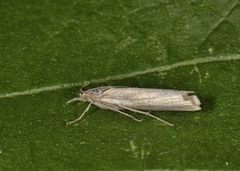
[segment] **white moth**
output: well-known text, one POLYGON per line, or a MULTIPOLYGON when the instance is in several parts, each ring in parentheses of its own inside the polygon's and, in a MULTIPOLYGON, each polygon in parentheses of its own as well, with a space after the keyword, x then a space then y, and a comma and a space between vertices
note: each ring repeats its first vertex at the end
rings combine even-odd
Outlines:
POLYGON ((172 126, 174 125, 157 117, 145 111, 196 111, 201 110, 200 104, 201 104, 197 96, 193 94, 193 91, 184 91, 165 89, 140 88, 120 87, 115 87, 108 86, 104 87, 99 87, 91 89, 85 91, 81 90, 79 97, 74 98, 67 102, 67 104, 76 101, 90 102, 85 110, 80 116, 80 117, 72 121, 68 122, 68 124, 74 123, 82 119, 85 114, 90 108, 91 104, 93 104, 103 109, 106 109, 117 112, 133 119, 136 121, 141 122, 142 120, 136 118, 130 114, 123 111, 124 110, 146 115, 150 117, 154 118, 168 125, 172 126))

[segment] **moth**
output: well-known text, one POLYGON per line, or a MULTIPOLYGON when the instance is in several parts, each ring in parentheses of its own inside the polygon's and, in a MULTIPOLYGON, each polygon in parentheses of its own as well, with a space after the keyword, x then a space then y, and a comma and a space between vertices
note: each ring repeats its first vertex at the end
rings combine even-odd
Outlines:
POLYGON ((197 111, 201 110, 200 101, 196 95, 194 95, 194 91, 183 91, 167 89, 140 88, 125 87, 103 86, 105 87, 99 87, 87 90, 87 91, 80 90, 79 97, 74 98, 68 101, 67 104, 71 103, 75 101, 81 101, 89 103, 87 107, 81 115, 76 119, 67 123, 70 124, 80 121, 90 108, 92 104, 98 107, 103 109, 107 109, 121 114, 133 119, 138 122, 142 122, 142 119, 138 119, 127 112, 126 111, 132 112, 145 115, 158 120, 169 126, 173 126, 174 125, 154 115, 150 114, 150 111, 197 111))

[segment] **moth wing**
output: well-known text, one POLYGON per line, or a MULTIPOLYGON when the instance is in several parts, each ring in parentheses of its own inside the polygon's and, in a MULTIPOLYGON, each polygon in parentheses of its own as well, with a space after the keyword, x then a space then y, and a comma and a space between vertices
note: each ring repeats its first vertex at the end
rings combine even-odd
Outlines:
POLYGON ((133 88, 110 88, 104 92, 101 100, 102 102, 117 105, 121 105, 129 107, 135 109, 141 110, 160 111, 164 110, 165 111, 196 111, 201 109, 200 104, 201 104, 197 96, 191 94, 195 92, 189 91, 168 90, 160 89, 155 89, 133 88))

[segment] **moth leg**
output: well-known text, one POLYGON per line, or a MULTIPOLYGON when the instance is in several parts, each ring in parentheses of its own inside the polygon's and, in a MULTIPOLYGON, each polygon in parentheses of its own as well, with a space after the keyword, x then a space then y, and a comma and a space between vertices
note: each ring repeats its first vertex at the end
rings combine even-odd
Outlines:
POLYGON ((100 107, 103 108, 117 112, 126 116, 133 119, 134 120, 138 122, 142 122, 142 119, 138 119, 131 115, 122 111, 121 111, 118 109, 105 104, 95 104, 95 105, 100 107))
POLYGON ((89 103, 87 107, 81 115, 76 119, 72 121, 67 122, 67 126, 68 125, 75 123, 80 120, 82 119, 82 118, 90 108, 91 107, 91 103, 89 103))
POLYGON ((66 104, 69 104, 76 101, 80 101, 82 100, 78 97, 77 97, 75 98, 74 98, 66 102, 66 104))
POLYGON ((174 126, 174 125, 162 119, 151 114, 147 112, 142 111, 135 109, 120 105, 119 104, 120 107, 130 111, 138 113, 143 114, 147 116, 151 117, 160 121, 170 126, 174 126))
POLYGON ((114 110, 117 112, 131 118, 136 121, 138 122, 142 122, 144 120, 142 119, 138 119, 131 115, 127 113, 123 112, 119 110, 114 110))

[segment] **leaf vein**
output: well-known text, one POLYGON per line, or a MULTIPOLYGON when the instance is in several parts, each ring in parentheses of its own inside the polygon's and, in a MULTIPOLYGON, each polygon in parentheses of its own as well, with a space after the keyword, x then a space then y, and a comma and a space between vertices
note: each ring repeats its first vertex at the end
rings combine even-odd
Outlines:
MULTIPOLYGON (((88 80, 87 82, 91 83, 89 84, 103 83, 108 81, 119 80, 123 79, 130 78, 142 75, 157 72, 163 72, 172 70, 180 67, 193 66, 199 64, 209 63, 220 62, 229 61, 240 60, 240 56, 239 54, 235 54, 235 55, 222 56, 214 57, 207 57, 189 60, 184 61, 182 62, 178 62, 173 64, 152 68, 147 69, 124 74, 109 76, 104 78, 88 80)), ((85 81, 80 81, 82 82, 71 83, 59 84, 43 87, 37 88, 21 91, 12 92, 3 94, 0 94, 0 99, 9 98, 19 96, 38 94, 42 92, 53 91, 81 86, 83 85, 85 81)))
POLYGON ((228 18, 237 6, 239 4, 239 0, 236 0, 231 7, 224 15, 224 16, 219 19, 213 26, 209 33, 208 33, 202 42, 201 45, 203 45, 208 39, 217 29, 222 23, 224 21, 228 18))

